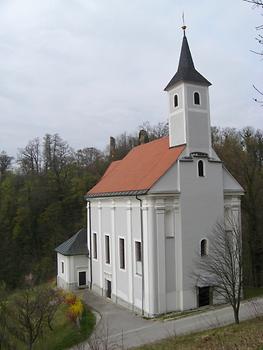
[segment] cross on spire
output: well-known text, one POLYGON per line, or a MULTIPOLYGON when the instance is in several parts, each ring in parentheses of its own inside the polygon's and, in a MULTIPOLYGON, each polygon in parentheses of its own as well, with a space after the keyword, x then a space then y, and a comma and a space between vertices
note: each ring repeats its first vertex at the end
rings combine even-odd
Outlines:
POLYGON ((184 35, 185 37, 185 32, 187 28, 186 24, 185 26, 185 22, 184 11, 182 14, 182 18, 183 26, 181 27, 183 30, 184 35))

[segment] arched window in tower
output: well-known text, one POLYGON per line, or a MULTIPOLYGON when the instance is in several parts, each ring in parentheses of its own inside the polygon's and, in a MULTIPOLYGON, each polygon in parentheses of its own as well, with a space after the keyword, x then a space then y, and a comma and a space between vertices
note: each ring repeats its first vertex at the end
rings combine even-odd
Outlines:
POLYGON ((200 255, 203 256, 207 256, 208 254, 208 243, 207 239, 202 239, 200 246, 200 255))
POLYGON ((178 107, 178 103, 179 105, 178 100, 178 96, 176 93, 174 96, 174 106, 175 108, 178 107))
POLYGON ((198 175, 199 177, 203 177, 205 176, 204 173, 204 162, 201 160, 199 160, 198 163, 198 175))
POLYGON ((198 92, 194 92, 194 104, 196 105, 200 105, 200 94, 198 92))

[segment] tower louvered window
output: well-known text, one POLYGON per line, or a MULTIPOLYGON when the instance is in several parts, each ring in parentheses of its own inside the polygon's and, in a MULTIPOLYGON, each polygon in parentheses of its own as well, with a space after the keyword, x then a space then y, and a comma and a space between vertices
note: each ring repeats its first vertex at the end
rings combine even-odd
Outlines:
POLYGON ((195 92, 194 95, 194 104, 196 105, 200 105, 200 96, 198 92, 195 92))
POLYGON ((174 95, 174 107, 178 107, 178 95, 176 95, 178 94, 174 95))

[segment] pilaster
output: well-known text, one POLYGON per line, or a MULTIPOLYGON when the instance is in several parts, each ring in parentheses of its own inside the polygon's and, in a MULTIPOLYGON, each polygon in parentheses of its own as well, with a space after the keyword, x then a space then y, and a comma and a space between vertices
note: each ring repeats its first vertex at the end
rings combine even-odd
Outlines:
POLYGON ((111 240, 112 258, 111 256, 112 264, 112 294, 116 296, 117 294, 117 270, 116 272, 117 266, 116 247, 116 243, 115 224, 115 201, 113 200, 112 199, 110 208, 111 212, 111 240))
POLYGON ((176 200, 175 203, 174 207, 175 215, 175 239, 176 245, 175 249, 176 255, 176 296, 177 300, 176 301, 176 305, 177 309, 182 310, 184 309, 183 304, 183 256, 182 235, 181 214, 180 209, 180 205, 179 200, 176 200))
POLYGON ((128 280, 129 287, 128 298, 130 304, 132 305, 134 304, 133 297, 133 252, 134 250, 132 244, 132 219, 131 217, 132 213, 132 208, 130 199, 127 203, 126 212, 127 232, 127 258, 128 262, 127 266, 128 280))
POLYGON ((104 255, 103 243, 102 230, 102 206, 100 200, 98 203, 98 242, 97 243, 100 248, 99 255, 99 260, 100 278, 100 287, 101 287, 103 292, 104 292, 104 288, 103 273, 104 255))
POLYGON ((156 213, 157 241, 157 265, 158 287, 158 313, 162 313, 166 312, 166 282, 165 259, 165 225, 164 227, 165 221, 165 205, 164 200, 157 200, 155 206, 156 213))
POLYGON ((157 272, 157 261, 156 257, 157 252, 156 231, 156 224, 155 226, 156 218, 155 209, 152 202, 148 209, 148 227, 147 238, 144 239, 147 241, 147 245, 148 249, 145 249, 144 261, 145 263, 144 270, 145 268, 145 275, 149 277, 147 282, 148 288, 146 296, 146 303, 148 306, 149 314, 154 315, 158 313, 157 287, 157 279, 158 281, 157 272))

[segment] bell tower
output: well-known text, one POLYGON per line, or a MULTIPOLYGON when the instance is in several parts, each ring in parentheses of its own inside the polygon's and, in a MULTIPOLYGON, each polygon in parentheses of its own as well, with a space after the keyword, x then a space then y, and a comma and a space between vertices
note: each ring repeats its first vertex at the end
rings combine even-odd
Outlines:
POLYGON ((199 73, 195 68, 185 32, 187 26, 183 26, 183 38, 179 62, 177 71, 164 90, 168 93, 169 99, 169 143, 170 147, 186 144, 186 151, 188 156, 193 152, 198 152, 205 153, 211 156, 211 141, 210 118, 209 93, 208 88, 211 84, 208 80, 199 73))

